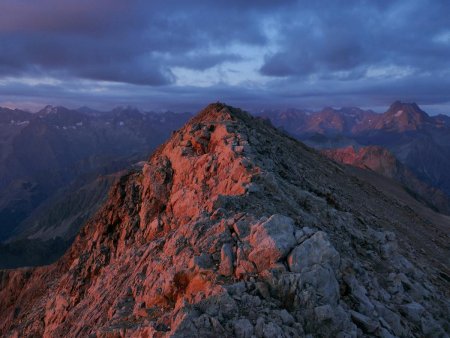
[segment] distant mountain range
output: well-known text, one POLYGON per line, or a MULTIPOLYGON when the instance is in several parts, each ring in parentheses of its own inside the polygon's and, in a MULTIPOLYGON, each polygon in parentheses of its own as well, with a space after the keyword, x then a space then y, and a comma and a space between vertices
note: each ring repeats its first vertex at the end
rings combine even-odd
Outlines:
MULTIPOLYGON (((0 108, 0 241, 21 239, 24 247, 29 247, 27 239, 49 241, 56 236, 65 241, 72 239, 82 224, 95 210, 106 195, 114 176, 109 176, 144 159, 175 130, 185 123, 191 115, 187 113, 145 113, 130 107, 121 107, 108 112, 100 112, 85 107, 75 110, 59 107, 48 106, 36 113, 0 108), (58 231, 53 231, 51 236, 41 229, 49 226, 53 227, 51 216, 58 225, 58 231), (78 206, 73 201, 75 195, 80 199, 78 206), (92 203, 82 203, 83 198, 92 203)), ((6 252, 13 247, 10 242, 7 247, 0 245, 0 262, 7 257, 6 252)))
POLYGON ((369 110, 363 110, 359 108, 347 108, 335 109, 329 107, 317 112, 294 110, 267 112, 261 115, 270 119, 275 126, 282 128, 290 134, 309 145, 319 149, 331 149, 352 146, 358 147, 375 145, 386 148, 407 168, 420 180, 450 195, 450 117, 445 115, 430 116, 414 103, 403 103, 396 100, 385 113, 379 114, 369 110))
MULTIPOLYGON (((36 113, 0 108, 0 268, 50 263, 62 255, 85 222, 94 214, 107 198, 111 185, 127 171, 140 170, 140 161, 146 160, 152 151, 190 118, 191 114, 141 112, 133 107, 120 107, 106 113, 85 107, 73 110, 62 107, 48 106, 36 113)), ((274 124, 305 143, 322 151, 327 156, 339 162, 370 171, 366 176, 359 171, 350 172, 386 190, 394 179, 413 198, 439 212, 450 214, 450 117, 443 115, 430 117, 415 104, 396 102, 383 114, 357 108, 326 108, 318 112, 298 110, 274 111, 261 114, 274 124), (378 173, 386 177, 388 181, 379 181, 378 173)))

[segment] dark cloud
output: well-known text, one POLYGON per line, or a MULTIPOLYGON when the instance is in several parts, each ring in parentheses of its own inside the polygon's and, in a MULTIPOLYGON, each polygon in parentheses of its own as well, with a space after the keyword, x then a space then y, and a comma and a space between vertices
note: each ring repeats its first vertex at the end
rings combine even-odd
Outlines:
POLYGON ((302 77, 312 76, 320 78, 330 78, 333 74, 337 78, 343 77, 342 72, 347 72, 350 78, 363 77, 373 68, 385 68, 389 66, 409 68, 418 73, 424 72, 448 70, 450 65, 450 41, 439 41, 439 37, 449 33, 450 25, 450 1, 435 1, 432 6, 427 1, 417 1, 393 1, 381 7, 378 1, 350 1, 345 4, 339 1, 327 1, 308 4, 302 3, 297 7, 297 22, 282 21, 279 27, 279 49, 274 53, 266 55, 265 61, 260 70, 263 75, 283 77, 289 76, 302 77))
POLYGON ((82 101, 108 105, 128 104, 195 107, 203 105, 206 101, 223 100, 250 108, 263 105, 388 104, 388 100, 399 99, 444 104, 450 102, 450 18, 450 2, 446 0, 427 1, 423 0, 346 0, 299 1, 247 0, 195 0, 191 1, 95 0, 3 0, 0 8, 0 102, 25 100, 39 102, 54 100, 61 104, 82 101), (179 82, 180 69, 185 70, 190 78, 189 84, 179 82), (48 81, 35 82, 35 79, 57 79, 58 85, 48 81))
POLYGON ((193 2, 170 2, 168 6, 161 1, 152 2, 107 0, 93 1, 44 0, 37 2, 23 0, 15 1, 6 0, 2 7, 6 10, 0 11, 0 75, 17 76, 26 73, 33 76, 41 72, 83 78, 147 85, 163 85, 173 83, 175 79, 170 70, 171 67, 182 67, 200 70, 208 69, 224 62, 240 60, 241 56, 226 51, 225 47, 234 43, 242 43, 252 45, 263 45, 266 41, 257 21, 247 21, 247 16, 241 15, 243 11, 253 11, 250 3, 238 10, 238 1, 229 3, 230 8, 226 9, 226 2, 219 2, 213 6, 206 1, 198 1, 198 6, 193 6, 193 2))

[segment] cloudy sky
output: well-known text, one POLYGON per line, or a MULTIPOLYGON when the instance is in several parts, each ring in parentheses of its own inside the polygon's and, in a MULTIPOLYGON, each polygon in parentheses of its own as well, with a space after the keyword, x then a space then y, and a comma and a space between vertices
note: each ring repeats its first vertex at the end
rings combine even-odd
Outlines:
POLYGON ((222 101, 248 109, 299 107, 315 108, 327 105, 340 106, 356 105, 383 109, 394 100, 416 101, 433 112, 450 112, 450 1, 446 0, 240 0, 151 0, 0 0, 0 105, 33 109, 48 103, 75 107, 83 105, 106 109, 118 105, 134 105, 144 109, 196 110, 212 101, 222 101))

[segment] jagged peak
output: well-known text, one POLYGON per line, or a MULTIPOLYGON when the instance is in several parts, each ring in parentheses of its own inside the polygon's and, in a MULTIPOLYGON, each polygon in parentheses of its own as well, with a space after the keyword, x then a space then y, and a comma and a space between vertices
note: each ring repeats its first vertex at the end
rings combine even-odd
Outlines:
POLYGON ((207 106, 191 119, 191 123, 200 123, 198 122, 208 123, 222 121, 236 121, 240 120, 243 121, 247 121, 253 118, 250 114, 242 110, 228 105, 220 102, 215 102, 217 103, 212 103, 207 106))
POLYGON ((47 105, 37 113, 42 116, 44 115, 55 114, 63 112, 71 111, 71 110, 63 106, 57 105, 58 106, 50 105, 47 105))
POLYGON ((409 103, 398 101, 394 101, 390 106, 387 112, 385 113, 390 115, 393 114, 398 117, 402 114, 400 113, 405 113, 409 115, 416 115, 424 117, 429 117, 427 113, 422 110, 415 102, 409 103))

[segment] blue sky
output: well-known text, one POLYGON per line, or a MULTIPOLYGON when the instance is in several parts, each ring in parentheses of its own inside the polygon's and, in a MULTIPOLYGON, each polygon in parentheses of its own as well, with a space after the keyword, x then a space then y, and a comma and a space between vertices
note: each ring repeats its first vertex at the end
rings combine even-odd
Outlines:
POLYGON ((382 109, 395 100, 415 101, 432 113, 450 111, 450 1, 446 0, 333 0, 309 1, 277 0, 220 0, 166 1, 116 0, 2 0, 0 4, 0 105, 36 109, 46 104, 58 104, 74 107, 85 105, 105 109, 120 105, 134 105, 143 109, 169 109, 177 111, 194 111, 213 101, 222 101, 251 110, 270 108, 317 108, 328 105, 337 106, 355 105, 382 109))

